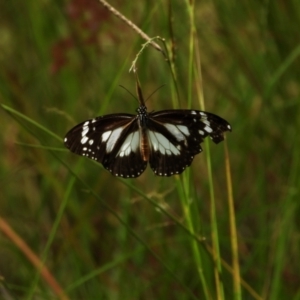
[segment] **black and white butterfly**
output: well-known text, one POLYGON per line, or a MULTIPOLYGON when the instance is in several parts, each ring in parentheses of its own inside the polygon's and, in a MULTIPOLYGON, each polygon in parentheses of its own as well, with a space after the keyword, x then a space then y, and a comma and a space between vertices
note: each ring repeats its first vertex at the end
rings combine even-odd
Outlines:
POLYGON ((137 91, 140 104, 136 115, 121 113, 101 116, 83 122, 77 125, 66 134, 64 141, 65 146, 71 151, 79 155, 84 156, 99 162, 110 172, 115 176, 127 178, 139 177, 145 170, 148 162, 156 175, 163 176, 170 176, 181 173, 192 163, 194 156, 202 151, 200 144, 207 135, 217 144, 224 139, 224 131, 232 131, 229 123, 220 117, 211 113, 195 110, 174 109, 148 113, 138 81, 137 82, 137 91))

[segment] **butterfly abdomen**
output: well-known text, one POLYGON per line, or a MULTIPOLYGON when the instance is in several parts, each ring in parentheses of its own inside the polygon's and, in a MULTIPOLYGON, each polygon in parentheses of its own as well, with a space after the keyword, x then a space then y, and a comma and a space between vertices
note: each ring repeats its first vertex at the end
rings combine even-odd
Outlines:
POLYGON ((149 158, 149 151, 150 151, 149 147, 149 143, 148 138, 146 133, 146 129, 145 127, 141 127, 140 130, 141 132, 140 147, 143 160, 143 161, 148 162, 149 158))

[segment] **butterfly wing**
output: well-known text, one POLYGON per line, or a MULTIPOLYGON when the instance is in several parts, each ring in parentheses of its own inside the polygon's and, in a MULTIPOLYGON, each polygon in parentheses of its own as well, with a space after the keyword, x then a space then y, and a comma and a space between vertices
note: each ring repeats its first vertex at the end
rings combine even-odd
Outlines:
POLYGON ((156 175, 165 176, 169 176, 182 173, 192 163, 194 156, 202 151, 200 144, 206 136, 210 136, 215 143, 218 143, 224 139, 223 135, 225 131, 232 131, 229 123, 223 119, 213 114, 205 112, 193 110, 165 110, 149 114, 149 119, 147 125, 147 132, 150 148, 149 162, 152 169, 156 175))
POLYGON ((64 140, 65 146, 71 151, 79 155, 84 156, 102 163, 105 168, 114 175, 127 178, 140 176, 146 168, 147 162, 143 160, 140 149, 140 132, 136 116, 129 114, 113 114, 99 117, 94 119, 88 120, 77 125, 68 132, 64 140))

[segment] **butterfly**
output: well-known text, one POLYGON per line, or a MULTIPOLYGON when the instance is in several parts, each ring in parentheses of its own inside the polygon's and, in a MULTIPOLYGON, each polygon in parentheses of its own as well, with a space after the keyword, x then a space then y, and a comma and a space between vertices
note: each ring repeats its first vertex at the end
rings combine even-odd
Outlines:
POLYGON ((64 145, 73 153, 90 158, 102 164, 112 175, 125 178, 132 178, 139 177, 146 169, 148 163, 157 176, 170 176, 182 173, 186 168, 190 166, 195 156, 202 151, 200 144, 208 135, 215 144, 221 142, 224 138, 224 132, 232 130, 229 123, 217 115, 205 111, 182 109, 176 109, 148 112, 138 80, 137 81, 137 92, 140 105, 136 115, 124 113, 109 114, 85 121, 72 128, 66 135, 64 139, 64 145))

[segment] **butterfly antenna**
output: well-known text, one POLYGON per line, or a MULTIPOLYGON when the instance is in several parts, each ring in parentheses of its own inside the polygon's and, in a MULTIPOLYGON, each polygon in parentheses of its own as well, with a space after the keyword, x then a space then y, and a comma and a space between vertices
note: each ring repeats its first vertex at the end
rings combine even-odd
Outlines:
POLYGON ((158 90, 166 85, 167 84, 164 84, 162 85, 157 88, 149 95, 145 101, 145 102, 149 101, 147 100, 150 99, 158 90))
POLYGON ((137 71, 136 69, 134 70, 136 77, 136 85, 137 93, 140 104, 140 105, 144 105, 145 107, 145 104, 151 96, 155 93, 161 88, 164 86, 166 85, 164 84, 160 86, 151 93, 150 96, 149 95, 145 101, 142 94, 142 91, 140 85, 139 79, 138 78, 137 71))
POLYGON ((138 102, 139 102, 139 101, 134 94, 130 92, 127 88, 121 85, 118 85, 125 90, 138 102))

